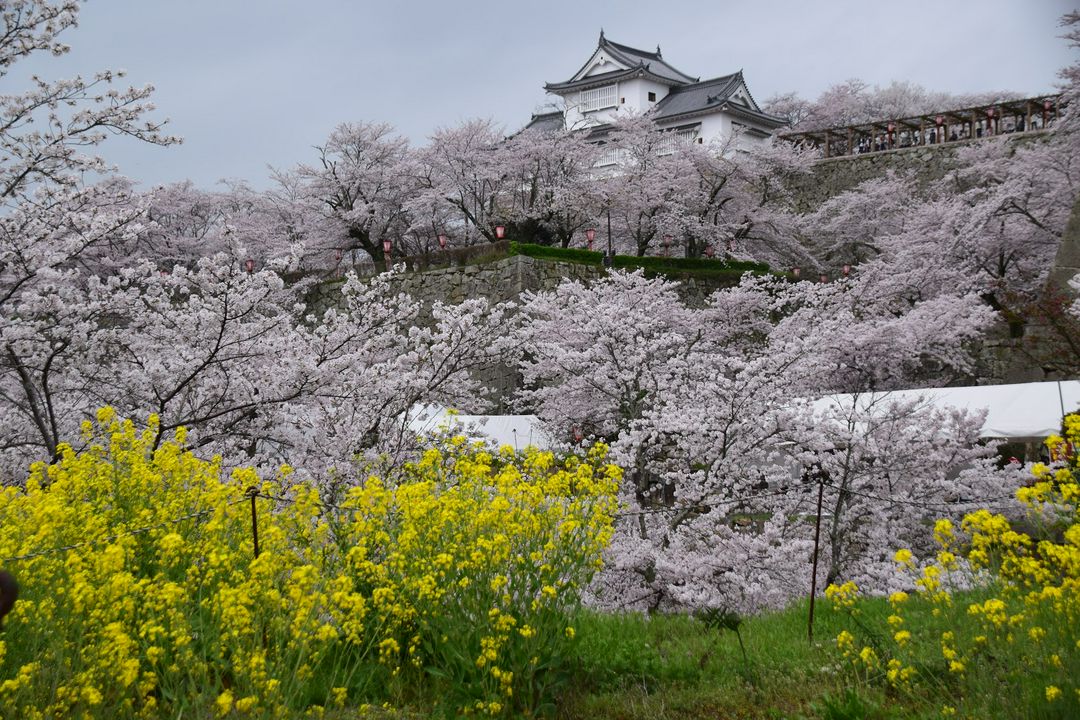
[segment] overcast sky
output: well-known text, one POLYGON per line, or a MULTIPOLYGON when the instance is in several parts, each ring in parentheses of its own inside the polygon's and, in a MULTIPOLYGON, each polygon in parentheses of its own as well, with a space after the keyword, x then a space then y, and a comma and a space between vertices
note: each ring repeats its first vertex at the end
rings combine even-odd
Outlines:
POLYGON ((93 0, 84 6, 79 26, 62 36, 73 49, 66 57, 26 60, 12 70, 13 79, 34 72, 53 78, 105 69, 127 69, 131 84, 153 84, 159 114, 171 118, 170 131, 185 138, 183 146, 160 149, 120 140, 107 142, 103 154, 125 174, 147 185, 189 179, 207 188, 222 178, 241 178, 260 188, 268 183, 267 165, 284 168, 313 157, 312 150, 338 122, 388 121, 417 144, 433 130, 472 117, 491 117, 512 132, 546 101, 543 83, 568 79, 592 53, 601 26, 610 40, 651 50, 660 43, 665 59, 687 74, 709 78, 743 68, 750 90, 760 102, 776 92, 794 90, 811 99, 832 83, 856 76, 875 85, 903 79, 937 90, 960 92, 1006 89, 1033 96, 1054 89, 1057 69, 1073 61, 1073 54, 1059 38, 1058 17, 1078 5, 1077 0, 906 0, 902 2, 855 0, 713 0, 709 2, 602 0, 477 1, 217 0, 93 0))

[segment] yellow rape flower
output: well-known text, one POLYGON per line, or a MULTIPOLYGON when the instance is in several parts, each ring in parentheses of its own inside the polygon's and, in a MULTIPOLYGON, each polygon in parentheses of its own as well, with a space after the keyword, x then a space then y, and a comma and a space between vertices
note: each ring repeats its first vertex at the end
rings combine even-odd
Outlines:
POLYGON ((220 693, 215 701, 215 711, 219 717, 223 717, 231 712, 234 700, 233 695, 230 690, 226 690, 220 693))
POLYGON ((894 556, 894 560, 897 564, 910 569, 914 568, 913 556, 910 550, 906 549, 898 549, 894 556))

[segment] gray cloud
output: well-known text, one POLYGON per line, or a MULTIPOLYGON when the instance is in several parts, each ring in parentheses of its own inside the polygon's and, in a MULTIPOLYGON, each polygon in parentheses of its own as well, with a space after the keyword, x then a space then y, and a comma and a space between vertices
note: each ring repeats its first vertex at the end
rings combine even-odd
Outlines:
POLYGON ((832 83, 856 76, 876 85, 904 79, 936 90, 959 92, 1005 89, 1034 94, 1054 89, 1056 71, 1074 60, 1058 33, 1057 18, 1077 5, 1075 0, 909 0, 903 3, 867 3, 863 0, 723 2, 567 2, 400 2, 187 0, 183 2, 91 2, 83 8, 80 26, 65 36, 73 51, 63 58, 35 58, 14 67, 13 77, 35 72, 49 78, 125 67, 133 84, 154 83, 159 113, 172 119, 171 131, 184 137, 185 145, 162 150, 121 139, 108 143, 105 154, 125 174, 149 185, 189 178, 205 187, 222 178, 242 178, 259 187, 267 184, 267 164, 284 168, 312 157, 311 149, 340 121, 388 121, 419 144, 434 130, 470 117, 490 117, 516 130, 545 99, 542 84, 568 78, 592 52, 600 27, 615 41, 647 48, 660 44, 666 59, 683 71, 706 78, 742 68, 757 99, 791 89, 811 98, 832 83))

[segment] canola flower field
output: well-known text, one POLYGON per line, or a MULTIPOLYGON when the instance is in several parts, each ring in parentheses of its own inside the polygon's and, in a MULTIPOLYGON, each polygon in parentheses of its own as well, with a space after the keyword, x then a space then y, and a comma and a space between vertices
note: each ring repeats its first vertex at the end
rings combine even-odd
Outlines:
POLYGON ((916 593, 895 592, 887 599, 891 608, 884 627, 862 622, 857 586, 849 582, 825 590, 835 608, 850 615, 851 627, 836 635, 837 650, 857 683, 880 684, 897 697, 938 703, 939 717, 976 717, 999 710, 1006 717, 1080 718, 1080 466, 1074 450, 1080 447, 1080 415, 1065 417, 1065 437, 1053 436, 1046 440, 1051 456, 1063 459, 1055 469, 1036 463, 1031 484, 1018 490, 1017 497, 1027 509, 1031 527, 1020 533, 1005 517, 982 509, 966 515, 958 529, 947 519, 938 520, 932 531, 940 549, 933 560, 918 568, 909 549, 899 549, 894 556, 900 572, 911 575, 916 593), (908 621, 913 606, 920 606, 924 620, 918 624, 908 621))
POLYGON ((22 592, 0 638, 0 718, 176 718, 551 716, 567 718, 1080 718, 1080 462, 1080 417, 1066 417, 1064 436, 1047 440, 1057 464, 1034 466, 1032 482, 1017 493, 1030 515, 1022 530, 984 509, 970 514, 958 526, 943 519, 930 528, 940 548, 937 557, 919 560, 904 548, 896 551, 896 569, 914 589, 884 598, 863 597, 852 582, 827 588, 833 610, 818 616, 818 642, 806 642, 805 604, 754 618, 729 617, 719 624, 689 617, 582 612, 578 593, 599 567, 612 533, 620 469, 605 462, 605 447, 559 461, 549 453, 494 451, 448 436, 393 477, 370 477, 338 498, 326 498, 284 469, 271 479, 243 469, 229 473, 185 450, 184 432, 154 448, 155 418, 143 430, 106 409, 84 427, 85 451, 64 448, 57 464, 33 466, 27 487, 0 492, 0 565, 18 574, 22 592))
POLYGON ((107 409, 83 428, 89 448, 79 453, 63 447, 59 463, 34 465, 25 489, 5 488, 0 495, 0 555, 21 579, 22 590, 0 641, 0 716, 7 718, 90 718, 320 715, 335 708, 407 701, 411 688, 423 687, 446 714, 502 715, 535 712, 553 701, 549 684, 559 676, 558 659, 576 631, 568 621, 610 538, 620 469, 603 462, 604 447, 558 465, 548 452, 492 454, 457 437, 405 467, 393 482, 370 476, 331 510, 313 487, 292 481, 287 467, 274 479, 259 478, 251 469, 224 474, 218 461, 205 462, 184 449, 185 435, 152 448, 156 418, 145 431, 107 409), (255 557, 253 515, 260 549, 255 557))

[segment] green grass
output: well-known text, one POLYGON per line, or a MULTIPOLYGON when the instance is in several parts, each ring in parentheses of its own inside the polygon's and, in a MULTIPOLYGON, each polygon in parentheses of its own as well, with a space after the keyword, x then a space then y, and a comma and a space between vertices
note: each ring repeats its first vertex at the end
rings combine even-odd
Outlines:
POLYGON ((879 645, 881 657, 887 657, 891 643, 885 636, 890 605, 882 598, 861 599, 858 623, 825 602, 818 603, 814 643, 807 640, 807 602, 780 611, 746 619, 739 628, 747 656, 745 661, 735 632, 705 628, 704 623, 689 616, 585 613, 577 620, 578 638, 572 664, 577 669, 571 686, 561 699, 558 718, 693 720, 705 718, 863 720, 899 720, 940 717, 944 704, 959 708, 958 718, 1068 718, 1076 709, 1071 701, 1049 706, 1042 697, 1047 680, 1019 650, 1005 650, 971 668, 963 682, 949 673, 937 640, 945 630, 975 633, 974 621, 963 620, 968 603, 983 599, 982 594, 964 593, 954 599, 959 612, 934 616, 930 605, 913 603, 905 609, 906 627, 916 635, 919 680, 911 693, 889 689, 882 675, 857 675, 841 661, 834 638, 845 628, 856 635, 858 647, 879 645))
MULTIPOLYGON (((617 255, 613 258, 613 268, 630 270, 643 269, 648 276, 659 275, 674 278, 696 278, 728 281, 734 284, 746 273, 763 274, 770 272, 768 265, 752 262, 702 258, 666 257, 644 257, 617 255)), ((604 253, 581 249, 510 242, 510 253, 541 259, 597 266, 602 266, 604 253)))
POLYGON ((819 606, 813 645, 807 639, 805 602, 784 611, 747 619, 739 629, 746 649, 745 661, 735 632, 707 629, 703 623, 689 616, 661 616, 584 614, 578 623, 577 665, 579 669, 574 689, 564 698, 559 717, 622 718, 768 718, 799 717, 816 700, 845 686, 843 678, 837 676, 833 639, 843 628, 845 618, 819 606))

